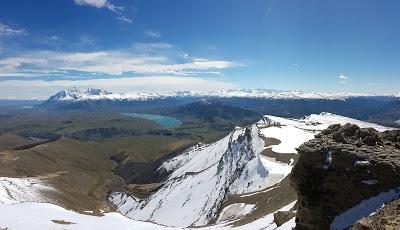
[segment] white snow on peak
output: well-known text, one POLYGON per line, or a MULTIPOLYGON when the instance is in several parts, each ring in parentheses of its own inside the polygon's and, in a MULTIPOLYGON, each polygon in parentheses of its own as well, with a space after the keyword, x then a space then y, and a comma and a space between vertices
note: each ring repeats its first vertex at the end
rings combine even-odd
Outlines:
POLYGON ((285 118, 267 115, 264 116, 262 121, 258 124, 267 126, 261 130, 261 133, 264 137, 277 139, 282 143, 272 146, 272 151, 279 153, 297 153, 296 149, 302 144, 314 138, 316 134, 334 124, 339 124, 343 125, 348 123, 355 124, 362 128, 373 128, 380 132, 392 129, 388 127, 383 126, 358 120, 326 112, 318 114, 313 114, 299 119, 285 118))
POLYGON ((272 99, 314 99, 337 100, 344 100, 351 97, 364 96, 370 96, 372 95, 347 93, 323 93, 313 92, 291 91, 284 91, 260 89, 251 89, 229 90, 199 92, 195 91, 176 91, 154 92, 142 92, 138 91, 127 93, 111 93, 107 91, 99 89, 92 89, 92 88, 85 90, 83 89, 74 88, 67 90, 62 90, 48 100, 57 101, 72 102, 98 100, 116 100, 139 101, 144 101, 148 100, 172 97, 203 97, 230 98, 234 97, 247 98, 272 99))
MULTIPOLYGON (((113 193, 110 197, 110 201, 117 205, 120 212, 132 219, 152 221, 161 224, 178 227, 197 226, 207 224, 216 214, 222 201, 230 195, 247 193, 261 190, 271 185, 268 181, 269 171, 262 161, 259 154, 263 149, 264 143, 258 135, 258 128, 254 125, 250 128, 237 129, 220 141, 193 149, 164 163, 160 170, 174 170, 158 191, 145 200, 139 200, 124 193, 113 193)), ((284 164, 289 168, 285 171, 290 172, 290 166, 284 164)))
POLYGON ((350 97, 365 96, 371 96, 366 94, 346 93, 328 93, 314 92, 292 91, 287 91, 264 89, 240 89, 236 90, 216 91, 212 93, 224 97, 241 97, 273 99, 315 99, 338 100, 342 100, 346 99, 350 97))

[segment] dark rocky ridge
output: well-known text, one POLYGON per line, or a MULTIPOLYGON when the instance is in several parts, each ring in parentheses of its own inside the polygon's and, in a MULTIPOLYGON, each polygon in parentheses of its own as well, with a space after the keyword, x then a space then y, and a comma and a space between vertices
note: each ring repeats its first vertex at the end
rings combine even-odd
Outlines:
POLYGON ((315 138, 299 147, 299 159, 290 176, 291 182, 298 194, 298 208, 296 222, 296 229, 329 229, 331 223, 335 217, 366 199, 377 195, 381 192, 396 188, 400 185, 400 130, 387 131, 380 133, 372 129, 362 129, 355 125, 347 124, 343 126, 333 125, 319 134, 315 138))

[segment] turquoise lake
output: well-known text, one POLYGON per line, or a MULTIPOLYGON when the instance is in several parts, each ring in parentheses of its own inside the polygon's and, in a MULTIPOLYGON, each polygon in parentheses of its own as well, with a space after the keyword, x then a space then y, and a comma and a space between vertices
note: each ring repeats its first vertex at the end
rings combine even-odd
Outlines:
POLYGON ((149 114, 137 113, 121 113, 121 114, 126 116, 133 117, 142 118, 154 121, 161 125, 162 127, 167 128, 172 128, 180 125, 183 123, 178 119, 173 117, 158 115, 149 114))

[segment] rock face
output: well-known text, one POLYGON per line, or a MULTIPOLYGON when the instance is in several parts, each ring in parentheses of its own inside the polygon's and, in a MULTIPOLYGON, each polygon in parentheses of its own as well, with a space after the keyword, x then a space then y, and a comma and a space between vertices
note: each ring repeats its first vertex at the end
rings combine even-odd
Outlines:
POLYGON ((277 212, 273 214, 274 220, 274 222, 278 227, 282 225, 290 220, 297 215, 295 213, 294 211, 277 211, 277 212))
MULTIPOLYGON (((333 125, 319 134, 312 140, 299 147, 299 159, 290 176, 291 182, 298 194, 298 207, 296 221, 296 229, 344 229, 331 224, 339 215, 356 206, 360 206, 361 202, 389 190, 400 187, 400 130, 378 132, 373 129, 362 129, 355 125, 347 124, 343 126, 333 125)), ((347 222, 353 221, 348 227, 357 221, 350 218, 347 222)))

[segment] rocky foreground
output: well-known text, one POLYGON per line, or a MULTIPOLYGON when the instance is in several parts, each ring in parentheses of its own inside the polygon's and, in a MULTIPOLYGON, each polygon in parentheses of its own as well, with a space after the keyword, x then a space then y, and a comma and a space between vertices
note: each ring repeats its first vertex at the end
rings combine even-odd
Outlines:
POLYGON ((300 146, 298 150, 299 154, 299 159, 290 176, 291 182, 298 194, 298 207, 296 219, 296 229, 343 229, 352 227, 354 229, 399 229, 400 202, 399 198, 400 192, 400 130, 394 130, 379 132, 373 129, 362 129, 355 125, 346 124, 345 126, 333 125, 316 136, 316 138, 300 146))

